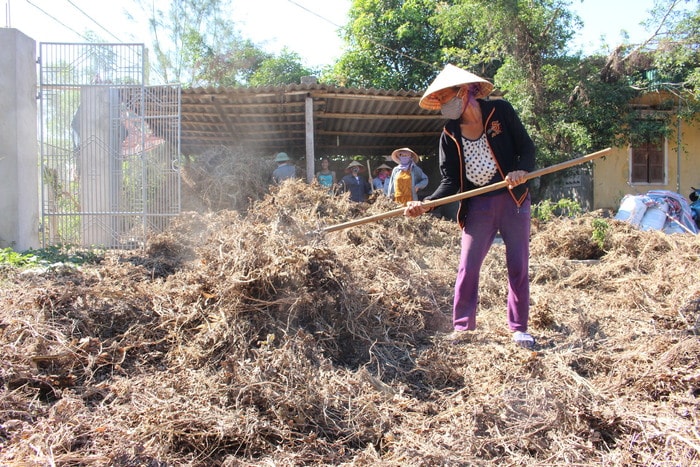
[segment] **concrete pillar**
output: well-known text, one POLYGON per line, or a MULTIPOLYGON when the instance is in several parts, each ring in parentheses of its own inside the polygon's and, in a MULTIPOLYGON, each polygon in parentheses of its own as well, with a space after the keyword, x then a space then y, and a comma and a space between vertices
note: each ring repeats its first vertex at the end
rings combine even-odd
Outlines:
POLYGON ((111 105, 114 93, 107 87, 85 86, 81 88, 80 105, 78 112, 78 130, 81 142, 78 156, 80 171, 80 193, 82 241, 83 245, 111 246, 114 242, 113 235, 112 215, 118 208, 116 204, 118 195, 116 191, 115 174, 119 146, 117 141, 113 141, 114 133, 110 131, 113 119, 112 110, 119 107, 111 105))
POLYGON ((10 28, 0 28, 0 110, 0 207, 0 248, 12 247, 16 252, 40 247, 39 230, 40 216, 39 191, 39 150, 37 136, 37 101, 36 42, 16 29, 10 28))

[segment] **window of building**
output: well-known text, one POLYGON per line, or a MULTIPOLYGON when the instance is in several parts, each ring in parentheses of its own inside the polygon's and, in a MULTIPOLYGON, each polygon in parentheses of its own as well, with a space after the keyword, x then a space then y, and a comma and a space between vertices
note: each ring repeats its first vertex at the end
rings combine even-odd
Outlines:
POLYGON ((631 146, 630 167, 631 165, 630 183, 647 184, 665 184, 665 151, 664 138, 659 136, 643 142, 637 143, 631 146))

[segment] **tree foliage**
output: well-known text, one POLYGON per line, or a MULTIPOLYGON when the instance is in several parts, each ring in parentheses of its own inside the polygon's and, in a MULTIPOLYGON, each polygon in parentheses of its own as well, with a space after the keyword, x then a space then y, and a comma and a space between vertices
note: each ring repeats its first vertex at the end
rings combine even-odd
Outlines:
POLYGON ((658 0, 651 17, 647 22, 650 25, 657 24, 655 33, 648 41, 641 45, 651 56, 653 68, 658 73, 653 76, 644 76, 650 79, 640 84, 650 87, 657 85, 665 85, 668 89, 672 89, 682 98, 700 101, 700 3, 688 0, 658 0))
POLYGON ((674 130, 678 119, 696 119, 700 108, 700 89, 698 80, 700 60, 700 6, 690 0, 657 0, 646 23, 647 29, 652 31, 647 39, 637 44, 620 44, 608 56, 600 74, 604 82, 611 87, 622 86, 635 90, 637 94, 652 93, 663 97, 653 107, 654 119, 640 118, 637 112, 628 108, 620 132, 624 139, 633 143, 650 141, 661 136, 669 136, 674 130))
POLYGON ((621 44, 608 56, 591 56, 569 55, 567 45, 581 26, 581 20, 570 10, 571 0, 445 0, 440 2, 419 0, 353 0, 345 35, 348 50, 333 69, 332 82, 354 86, 423 90, 445 63, 455 64, 493 81, 497 90, 516 107, 537 145, 539 163, 546 165, 629 140, 638 134, 668 131, 668 126, 654 129, 643 127, 630 103, 634 97, 649 89, 650 70, 677 77, 678 87, 697 96, 698 65, 698 9, 681 9, 680 5, 693 3, 686 0, 657 0, 657 7, 649 21, 656 26, 656 33, 644 44, 621 44))
POLYGON ((248 79, 248 83, 252 86, 275 85, 296 84, 300 83, 302 77, 314 75, 315 71, 302 65, 299 54, 284 48, 279 56, 271 56, 264 60, 248 79))
POLYGON ((168 9, 164 10, 156 7, 155 3, 144 0, 140 0, 141 7, 149 16, 148 22, 152 37, 153 53, 156 57, 152 67, 164 83, 179 83, 185 86, 193 86, 202 83, 205 60, 220 51, 223 43, 229 43, 237 39, 233 25, 222 19, 223 0, 176 0, 168 3, 168 9), (214 37, 219 38, 215 42, 214 37))
MULTIPOLYGON (((516 107, 538 147, 538 160, 544 165, 639 137, 667 133, 676 114, 696 115, 699 84, 700 7, 692 0, 657 0, 647 24, 654 33, 643 44, 618 44, 608 56, 569 55, 567 45, 582 23, 570 8, 572 0, 353 0, 343 34, 347 45, 345 54, 322 74, 321 81, 342 86, 422 91, 447 62, 458 65, 493 81, 498 91, 516 107), (663 89, 676 96, 675 104, 667 104, 666 121, 656 120, 656 129, 641 121, 629 103, 639 94, 663 89)), ((230 0, 174 0, 167 11, 151 10, 151 20, 157 69, 167 82, 177 81, 186 86, 205 85, 279 85, 299 82, 301 77, 315 73, 302 65, 299 55, 286 49, 276 57, 239 36, 232 21, 224 19, 222 12, 230 0)))
POLYGON ((348 44, 347 51, 329 73, 324 76, 324 80, 348 87, 373 87, 389 89, 400 89, 417 90, 425 87, 443 61, 439 33, 430 22, 438 10, 453 1, 438 2, 431 0, 353 0, 349 14, 349 21, 344 33, 344 38, 348 44))
POLYGON ((573 118, 573 109, 569 104, 573 90, 582 80, 579 59, 566 56, 567 45, 581 21, 568 8, 569 3, 561 0, 460 0, 454 7, 442 10, 434 21, 447 36, 443 42, 455 44, 445 51, 445 56, 452 62, 475 71, 492 80, 499 91, 515 106, 539 148, 538 161, 546 164, 569 158, 571 154, 585 151, 593 139, 584 122, 573 118))
POLYGON ((153 38, 154 68, 161 81, 168 83, 178 83, 186 87, 211 85, 222 86, 289 84, 298 81, 299 75, 312 73, 301 65, 300 56, 285 50, 279 57, 265 51, 248 39, 243 38, 237 30, 235 22, 227 18, 225 12, 229 10, 230 0, 172 0, 166 10, 156 8, 154 3, 147 0, 139 0, 142 8, 149 16, 149 25, 153 38), (274 73, 281 70, 281 74, 274 73))

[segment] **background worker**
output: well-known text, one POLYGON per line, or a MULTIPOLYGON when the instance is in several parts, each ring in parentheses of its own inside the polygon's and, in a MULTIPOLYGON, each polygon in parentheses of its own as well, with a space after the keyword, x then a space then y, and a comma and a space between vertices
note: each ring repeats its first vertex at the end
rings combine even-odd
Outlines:
POLYGON ((389 181, 392 168, 384 163, 374 169, 373 190, 379 190, 383 192, 381 193, 387 194, 388 192, 389 181))
POLYGON ((418 200, 418 191, 426 187, 429 181, 427 176, 417 164, 419 157, 414 151, 409 148, 401 148, 393 151, 391 156, 393 161, 397 163, 397 166, 393 168, 386 192, 388 196, 398 203, 404 205, 409 201, 413 201, 418 200))
POLYGON ((321 159, 321 160, 321 170, 317 172, 315 178, 321 186, 323 186, 331 190, 333 189, 337 182, 336 177, 336 172, 329 169, 330 161, 326 158, 321 159))
POLYGON ((372 188, 369 182, 364 176, 360 176, 365 170, 362 164, 356 161, 352 161, 345 170, 346 174, 341 180, 341 187, 344 192, 349 192, 350 196, 350 200, 357 202, 365 202, 368 196, 371 192, 372 188))
POLYGON ((273 182, 276 184, 280 184, 284 180, 296 177, 296 168, 287 153, 283 152, 279 152, 275 158, 275 162, 277 162, 277 168, 273 171, 272 176, 273 182))

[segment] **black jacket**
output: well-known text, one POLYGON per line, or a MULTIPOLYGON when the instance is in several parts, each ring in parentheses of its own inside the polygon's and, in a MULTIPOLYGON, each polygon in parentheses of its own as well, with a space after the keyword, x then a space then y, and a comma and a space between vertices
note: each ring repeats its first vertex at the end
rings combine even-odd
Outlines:
MULTIPOLYGON (((498 171, 491 183, 502 181, 508 173, 516 170, 533 171, 535 167, 535 146, 511 104, 502 99, 490 100, 478 99, 483 117, 483 127, 486 134, 488 143, 496 159, 498 171)), ((466 178, 461 131, 459 119, 447 121, 440 138, 439 155, 439 163, 442 179, 440 184, 426 200, 437 199, 478 188, 466 178)), ((526 183, 509 190, 518 207, 528 196, 528 187, 526 183)), ((466 199, 462 199, 457 219, 462 227, 466 214, 466 199)))

